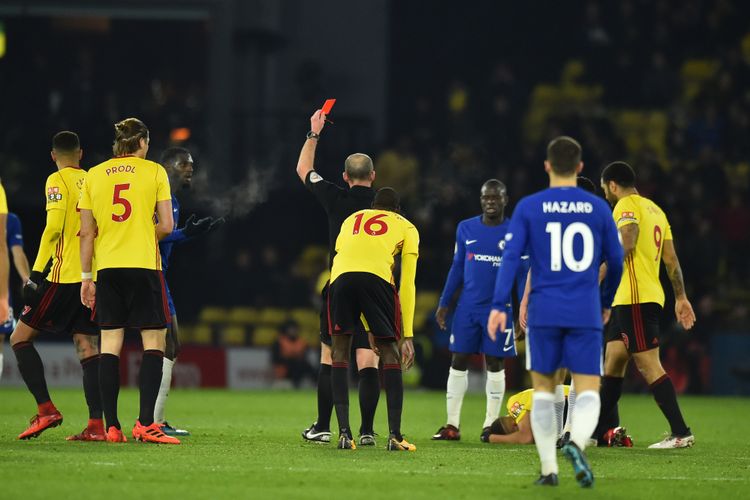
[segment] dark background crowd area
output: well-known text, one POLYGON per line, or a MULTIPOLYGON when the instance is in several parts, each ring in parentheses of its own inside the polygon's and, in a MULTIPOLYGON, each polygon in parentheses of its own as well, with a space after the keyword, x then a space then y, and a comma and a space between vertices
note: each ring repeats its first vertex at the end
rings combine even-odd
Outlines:
MULTIPOLYGON (((669 216, 689 295, 699 320, 689 334, 674 326, 670 283, 664 278, 667 301, 664 317, 665 363, 686 373, 682 390, 703 391, 709 387, 710 337, 717 332, 747 332, 750 313, 750 3, 724 0, 648 1, 607 2, 449 2, 388 2, 387 73, 370 75, 385 84, 384 128, 377 130, 373 115, 334 112, 319 141, 316 169, 327 179, 339 181, 345 156, 358 150, 374 158, 378 185, 391 185, 403 194, 403 214, 417 225, 421 236, 417 290, 440 290, 451 263, 456 223, 479 212, 479 188, 484 181, 494 177, 506 183, 510 199, 507 216, 520 198, 546 186, 543 160, 547 141, 560 134, 573 136, 583 144, 584 174, 598 184, 600 170, 610 161, 627 160, 637 172, 639 193, 655 200, 669 216), (655 128, 633 132, 628 116, 652 117, 655 128)), ((228 225, 201 241, 193 241, 177 249, 168 276, 183 323, 196 322, 203 305, 301 307, 312 304, 317 281, 326 264, 327 229, 324 212, 295 176, 295 165, 312 112, 333 94, 323 66, 313 59, 301 63, 289 105, 259 113, 232 115, 232 125, 245 130, 250 119, 263 133, 233 138, 228 165, 215 163, 216 153, 207 141, 206 39, 211 28, 200 22, 110 21, 105 26, 49 18, 18 18, 4 21, 9 52, 0 61, 0 170, 12 210, 21 216, 31 260, 43 227, 44 179, 55 167, 48 157, 52 133, 72 128, 81 135, 86 168, 108 157, 114 122, 129 115, 140 117, 151 128, 151 160, 168 144, 181 144, 193 150, 197 171, 193 193, 183 193, 183 217, 192 212, 228 216, 228 225), (190 137, 180 141, 181 128, 189 129, 190 137), (133 22, 137 22, 138 43, 133 39, 133 22)), ((419 335, 440 336, 429 321, 419 335)))

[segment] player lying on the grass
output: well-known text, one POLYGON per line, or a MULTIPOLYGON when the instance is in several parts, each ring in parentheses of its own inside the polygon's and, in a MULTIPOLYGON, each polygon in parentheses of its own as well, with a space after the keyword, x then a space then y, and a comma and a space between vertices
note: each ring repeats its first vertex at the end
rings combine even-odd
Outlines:
MULTIPOLYGON (((490 310, 496 275, 502 258, 508 224, 504 214, 508 199, 505 184, 495 179, 484 182, 480 192, 481 215, 460 222, 457 228, 453 262, 444 287, 436 314, 437 323, 442 330, 446 329, 446 319, 453 297, 458 289, 462 287, 453 319, 449 346, 452 356, 446 391, 447 423, 434 434, 432 440, 460 440, 460 417, 463 400, 468 387, 468 367, 470 356, 476 353, 483 353, 487 367, 486 396, 486 410, 481 435, 486 435, 492 422, 499 416, 505 391, 504 358, 516 355, 512 320, 502 336, 493 342, 485 334, 486 319, 490 310)), ((520 266, 516 279, 518 294, 522 294, 528 269, 528 259, 524 259, 525 265, 520 266)), ((508 313, 513 312, 509 304, 508 313)))
POLYGON ((393 451, 413 451, 417 448, 405 440, 401 432, 401 419, 403 403, 402 364, 407 370, 414 362, 413 325, 416 293, 414 285, 418 255, 419 234, 413 224, 398 214, 400 207, 398 194, 392 188, 382 188, 376 193, 372 209, 358 211, 345 220, 336 241, 336 255, 333 262, 329 295, 332 330, 332 382, 333 398, 340 430, 338 449, 356 449, 349 423, 348 368, 352 339, 361 315, 365 317, 372 333, 374 346, 383 363, 383 380, 387 401, 389 432, 387 449, 393 451), (401 256, 399 294, 395 287, 394 268, 395 258, 401 256))
MULTIPOLYGON (((29 263, 23 248, 23 239, 21 222, 17 215, 9 212, 7 216, 6 230, 5 232, 8 251, 12 256, 15 268, 23 284, 28 280, 30 273, 29 263)), ((0 379, 2 379, 3 365, 3 348, 6 335, 10 335, 13 331, 15 327, 15 321, 11 298, 9 295, 9 307, 8 320, 4 323, 0 325, 0 379)))
POLYGON ((74 132, 64 131, 56 134, 53 139, 51 156, 58 170, 47 177, 45 190, 47 217, 37 256, 23 291, 25 307, 11 338, 11 344, 18 363, 18 368, 27 387, 37 401, 38 409, 27 429, 19 435, 19 439, 35 438, 48 428, 60 425, 64 419, 52 401, 47 388, 43 363, 33 343, 40 331, 56 334, 72 335, 83 371, 83 388, 89 412, 89 423, 80 434, 69 436, 67 440, 101 441, 105 438, 98 373, 99 365, 99 327, 91 321, 90 311, 80 304, 79 295, 81 280, 80 250, 77 239, 80 227, 80 220, 77 208, 82 184, 86 174, 79 166, 82 153, 78 136, 74 132), (52 265, 48 275, 45 269, 51 259, 52 265))
POLYGON ((166 328, 170 317, 165 293, 158 242, 174 230, 169 182, 166 170, 160 165, 145 159, 149 144, 149 133, 144 123, 132 117, 115 124, 114 157, 90 169, 86 176, 79 203, 81 222, 80 240, 81 274, 80 301, 91 309, 102 329, 101 336, 100 379, 102 407, 107 421, 107 442, 126 442, 116 413, 120 382, 119 357, 126 327, 140 330, 144 350, 139 373, 140 395, 140 412, 132 432, 133 439, 154 443, 179 444, 179 439, 165 435, 154 419, 154 408, 161 380, 166 328), (94 241, 96 237, 96 259, 94 263, 94 241), (92 281, 97 271, 97 282, 92 281))
MULTIPOLYGON (((298 177, 323 207, 327 215, 329 234, 329 272, 336 252, 336 240, 343 221, 355 212, 371 207, 374 194, 372 183, 376 177, 371 157, 361 153, 351 154, 345 161, 342 177, 349 189, 345 189, 324 179, 314 168, 315 151, 326 121, 326 115, 318 109, 310 119, 310 129, 300 154, 296 170, 298 177)), ((360 321, 356 325, 352 343, 359 375, 359 399, 361 418, 359 445, 375 445, 374 419, 380 393, 380 383, 378 375, 379 358, 371 348, 364 322, 360 321)), ((327 443, 331 440, 330 421, 333 409, 333 401, 331 381, 331 328, 328 311, 329 282, 321 290, 320 331, 321 349, 317 393, 318 416, 314 423, 301 433, 304 440, 327 443)))
MULTIPOLYGON (((501 444, 533 444, 534 440, 531 425, 531 419, 529 416, 533 409, 533 389, 528 389, 510 397, 506 404, 508 415, 497 418, 491 423, 488 434, 482 436, 482 442, 501 444)), ((564 384, 564 398, 569 396, 570 387, 564 384)))
POLYGON ((673 384, 661 365, 659 354, 659 324, 665 297, 659 276, 660 263, 663 259, 674 292, 676 319, 685 330, 691 329, 697 319, 687 296, 682 272, 675 248, 670 225, 664 212, 652 201, 639 195, 636 186, 636 174, 626 162, 613 162, 602 171, 601 184, 607 199, 613 207, 613 216, 619 230, 626 257, 626 265, 614 298, 611 323, 606 333, 606 351, 601 392, 601 417, 594 436, 602 443, 616 439, 611 434, 619 428, 618 404, 627 367, 631 357, 649 386, 655 401, 670 425, 670 435, 648 448, 666 449, 691 447, 695 439, 681 412, 673 384))
POLYGON ((601 373, 602 325, 609 320, 609 306, 615 291, 613 280, 600 292, 598 276, 602 259, 608 263, 608 277, 615 277, 622 272, 623 251, 617 236, 617 231, 605 201, 576 187, 576 176, 583 168, 580 145, 571 137, 558 137, 548 144, 545 169, 550 179, 550 188, 521 199, 515 209, 507 235, 504 255, 497 278, 492 311, 488 320, 488 333, 493 340, 506 326, 505 305, 509 302, 512 283, 523 253, 528 252, 533 276, 529 301, 527 347, 527 367, 530 371, 534 388, 531 427, 541 464, 541 473, 536 485, 558 485, 558 469, 555 445, 558 437, 554 407, 555 373, 560 368, 569 368, 579 392, 575 415, 571 430, 571 441, 562 448, 563 453, 572 463, 576 479, 583 488, 593 486, 594 477, 584 451, 599 415, 599 381, 601 373))
POLYGON ((162 271, 171 320, 167 325, 166 344, 162 368, 162 378, 155 406, 154 421, 161 426, 164 433, 168 435, 189 435, 188 431, 170 426, 165 419, 165 408, 171 385, 173 368, 180 350, 179 331, 173 299, 166 278, 166 274, 172 251, 175 245, 205 234, 224 223, 224 218, 206 217, 196 221, 194 214, 189 217, 182 228, 177 228, 180 215, 180 205, 176 195, 176 191, 189 189, 192 183, 194 168, 192 156, 188 150, 180 147, 171 147, 164 151, 160 158, 160 163, 166 170, 169 177, 174 225, 175 229, 158 243, 161 256, 162 271))

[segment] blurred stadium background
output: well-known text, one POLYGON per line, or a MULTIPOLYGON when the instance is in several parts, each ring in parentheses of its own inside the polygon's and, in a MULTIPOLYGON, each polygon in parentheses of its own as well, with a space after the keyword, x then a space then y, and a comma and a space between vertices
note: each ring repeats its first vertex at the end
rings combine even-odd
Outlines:
MULTIPOLYGON (((27 254, 33 259, 44 222, 43 180, 55 168, 49 157, 51 135, 64 128, 80 133, 87 168, 110 156, 113 122, 130 115, 143 119, 152 132, 150 159, 169 145, 182 145, 192 150, 198 171, 194 192, 181 194, 183 213, 229 215, 229 224, 209 237, 176 250, 168 278, 175 297, 185 348, 175 371, 176 386, 245 388, 289 385, 287 367, 277 362, 280 332, 298 328, 308 360, 315 366, 318 347, 316 298, 327 262, 325 214, 293 172, 311 113, 329 96, 339 99, 319 146, 316 167, 328 179, 338 178, 347 154, 360 150, 375 158, 378 185, 393 185, 404 195, 404 212, 421 230, 416 329, 419 365, 411 374, 411 385, 444 390, 449 363, 448 338, 431 319, 451 260, 456 222, 479 212, 478 193, 481 182, 494 176, 507 184, 512 203, 547 183, 542 164, 546 141, 562 133, 579 138, 584 148, 585 175, 597 181, 603 165, 618 158, 632 162, 639 176, 639 191, 661 204, 670 218, 698 323, 689 334, 675 326, 669 298, 663 317, 663 361, 680 393, 750 394, 750 263, 750 3, 726 0, 647 1, 502 2, 487 0, 464 2, 249 0, 71 0, 64 2, 3 0, 0 4, 0 172, 12 210, 23 220, 27 254)), ((80 386, 80 367, 69 339, 50 339, 41 349, 52 385, 80 386)), ((508 368, 509 390, 526 384, 520 360, 508 368)), ((128 351, 123 377, 133 384, 139 345, 128 351)), ((10 355, 2 385, 23 385, 10 355)), ((645 390, 638 376, 629 378, 630 391, 645 390)))

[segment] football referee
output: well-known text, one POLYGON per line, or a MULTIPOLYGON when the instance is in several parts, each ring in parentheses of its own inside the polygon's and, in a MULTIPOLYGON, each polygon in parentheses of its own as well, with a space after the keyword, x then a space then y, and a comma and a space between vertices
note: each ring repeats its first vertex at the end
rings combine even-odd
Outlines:
MULTIPOLYGON (((353 213, 370 207, 374 198, 372 186, 375 176, 373 162, 369 156, 359 153, 352 154, 345 161, 343 179, 348 186, 348 190, 324 179, 313 167, 317 143, 325 123, 325 115, 318 109, 310 119, 311 128, 301 151, 296 169, 299 178, 322 205, 328 216, 330 268, 335 254, 335 244, 342 222, 353 213)), ((366 329, 360 321, 353 337, 352 345, 356 352, 356 360, 359 371, 359 393, 361 416, 360 445, 375 445, 373 423, 379 397, 380 389, 377 369, 379 360, 370 347, 366 329)), ((322 302, 320 315, 321 363, 317 387, 318 415, 317 420, 301 434, 306 441, 331 442, 330 421, 333 409, 333 399, 331 381, 331 338, 326 305, 328 301, 328 283, 321 292, 322 302)))

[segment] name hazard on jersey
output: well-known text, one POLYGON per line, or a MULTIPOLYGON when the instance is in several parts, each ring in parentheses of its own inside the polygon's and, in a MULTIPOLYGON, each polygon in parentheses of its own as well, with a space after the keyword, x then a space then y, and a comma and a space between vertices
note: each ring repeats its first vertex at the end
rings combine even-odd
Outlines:
POLYGON ((593 213, 593 207, 591 203, 579 201, 572 202, 564 201, 546 201, 542 203, 544 213, 593 213))
POLYGON ((499 267, 502 261, 502 256, 489 255, 485 254, 467 253, 467 260, 471 261, 484 262, 488 262, 492 263, 493 267, 499 267))
POLYGON ((117 165, 119 166, 110 167, 105 170, 107 176, 117 173, 131 173, 135 174, 135 166, 127 165, 117 165))

